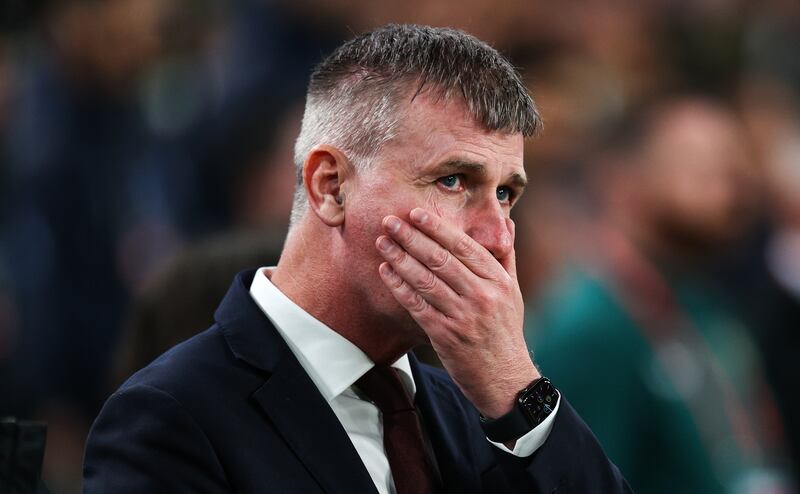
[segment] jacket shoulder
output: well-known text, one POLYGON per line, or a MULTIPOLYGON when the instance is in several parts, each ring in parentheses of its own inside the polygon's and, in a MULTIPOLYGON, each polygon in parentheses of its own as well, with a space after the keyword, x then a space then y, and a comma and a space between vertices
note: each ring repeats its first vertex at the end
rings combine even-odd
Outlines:
POLYGON ((204 400, 212 400, 243 386, 242 392, 251 392, 264 382, 253 369, 235 357, 226 342, 222 326, 217 322, 210 328, 175 346, 134 374, 122 384, 116 394, 138 387, 152 388, 163 392, 190 409, 195 405, 201 405, 204 400))

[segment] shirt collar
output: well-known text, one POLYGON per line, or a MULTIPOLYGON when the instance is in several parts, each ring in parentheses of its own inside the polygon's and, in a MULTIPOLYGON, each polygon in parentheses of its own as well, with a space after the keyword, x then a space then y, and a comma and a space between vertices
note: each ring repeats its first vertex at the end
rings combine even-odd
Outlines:
MULTIPOLYGON (((349 388, 374 365, 367 355, 351 342, 305 311, 279 290, 269 279, 269 273, 274 267, 268 267, 257 270, 250 288, 250 294, 256 303, 270 320, 284 339, 295 356, 325 398, 329 402, 349 388)), ((391 365, 397 369, 412 398, 416 390, 407 353, 391 365)))

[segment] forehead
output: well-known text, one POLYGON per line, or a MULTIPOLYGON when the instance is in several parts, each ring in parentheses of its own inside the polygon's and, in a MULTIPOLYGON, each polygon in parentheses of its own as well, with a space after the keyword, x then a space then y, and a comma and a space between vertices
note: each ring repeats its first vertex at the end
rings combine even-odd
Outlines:
POLYGON ((423 172, 427 169, 445 161, 454 160, 483 164, 489 173, 506 174, 515 173, 524 176, 523 157, 524 138, 520 133, 512 134, 488 130, 476 123, 461 100, 455 98, 447 99, 438 99, 426 93, 421 93, 406 106, 396 136, 386 147, 387 153, 401 159, 410 169, 423 172))

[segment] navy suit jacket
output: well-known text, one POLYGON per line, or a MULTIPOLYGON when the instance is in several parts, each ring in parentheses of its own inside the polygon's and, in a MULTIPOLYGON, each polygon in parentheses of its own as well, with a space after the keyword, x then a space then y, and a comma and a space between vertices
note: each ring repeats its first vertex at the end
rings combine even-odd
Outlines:
MULTIPOLYGON (((215 315, 216 323, 204 332, 171 349, 128 380, 107 401, 91 429, 84 458, 84 491, 88 493, 263 493, 344 494, 376 492, 376 488, 340 422, 274 327, 248 294, 253 271, 238 275, 215 315)), ((445 493, 470 493, 534 492, 539 493, 611 493, 631 491, 615 466, 608 460, 594 436, 563 397, 551 434, 543 446, 529 458, 517 458, 496 448, 485 439, 475 410, 444 371, 422 364, 411 356, 411 366, 417 388, 416 402, 422 415, 438 463, 445 493)))

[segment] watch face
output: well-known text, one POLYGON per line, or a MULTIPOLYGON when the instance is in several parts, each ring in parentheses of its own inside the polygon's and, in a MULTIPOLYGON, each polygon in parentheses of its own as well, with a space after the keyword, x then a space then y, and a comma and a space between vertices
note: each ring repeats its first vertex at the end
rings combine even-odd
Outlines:
POLYGON ((558 398, 558 392, 548 379, 542 379, 520 398, 520 402, 525 410, 533 421, 533 425, 537 425, 543 421, 552 412, 556 405, 558 398))

